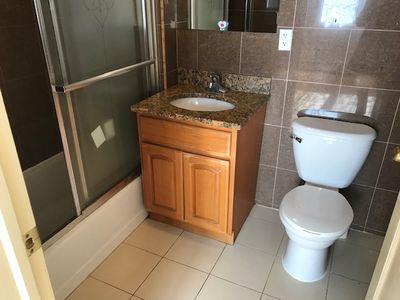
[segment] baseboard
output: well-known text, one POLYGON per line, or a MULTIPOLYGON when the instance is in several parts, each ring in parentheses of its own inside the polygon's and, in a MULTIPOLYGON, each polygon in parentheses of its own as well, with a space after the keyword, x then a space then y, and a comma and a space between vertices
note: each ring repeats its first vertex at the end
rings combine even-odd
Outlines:
POLYGON ((121 242, 147 217, 147 213, 142 204, 141 185, 140 179, 134 181, 74 228, 71 232, 51 246, 45 252, 45 256, 56 299, 65 299, 121 242))
POLYGON ((92 258, 86 263, 62 286, 58 290, 54 291, 56 299, 64 299, 75 289, 79 286, 81 282, 89 276, 104 259, 108 257, 115 248, 125 240, 128 236, 147 216, 147 211, 143 210, 137 214, 133 220, 128 224, 111 240, 110 240, 105 244, 95 253, 94 253, 92 258))

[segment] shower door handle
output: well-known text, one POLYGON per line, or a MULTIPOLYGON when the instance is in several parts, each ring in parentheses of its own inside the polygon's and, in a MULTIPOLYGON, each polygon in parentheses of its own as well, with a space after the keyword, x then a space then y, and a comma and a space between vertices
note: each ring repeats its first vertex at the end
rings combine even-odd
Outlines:
POLYGON ((148 65, 155 64, 155 59, 151 59, 139 63, 108 72, 86 79, 77 82, 62 86, 52 85, 52 91, 59 93, 65 93, 80 89, 87 86, 91 85, 99 81, 118 76, 148 65))

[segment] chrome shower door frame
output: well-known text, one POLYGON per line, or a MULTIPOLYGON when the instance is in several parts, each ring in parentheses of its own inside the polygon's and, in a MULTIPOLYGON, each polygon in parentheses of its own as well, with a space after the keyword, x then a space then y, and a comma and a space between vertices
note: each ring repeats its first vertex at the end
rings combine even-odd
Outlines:
POLYGON ((159 53, 157 35, 157 28, 156 17, 158 7, 154 0, 141 0, 143 29, 144 33, 145 53, 146 60, 139 63, 121 68, 73 83, 68 83, 63 51, 58 24, 54 0, 34 0, 34 2, 42 43, 44 49, 46 62, 48 69, 56 113, 61 136, 66 163, 77 215, 77 218, 68 224, 51 238, 43 244, 44 248, 48 248, 94 211, 136 178, 140 175, 136 171, 118 183, 107 192, 83 210, 81 207, 79 196, 81 192, 86 198, 88 194, 82 160, 72 102, 71 93, 72 92, 94 84, 100 81, 115 77, 143 68, 145 69, 147 88, 149 95, 159 90, 160 85, 159 78, 159 53), (43 5, 49 5, 45 9, 51 12, 51 19, 46 18, 43 5), (50 36, 55 39, 56 49, 51 48, 49 40, 50 36), (69 134, 73 145, 69 142, 66 127, 68 121, 71 132, 69 134), (62 79, 57 79, 55 68, 62 74, 62 79), (66 97, 66 103, 62 103, 62 97, 66 97), (67 115, 62 112, 67 110, 67 115), (66 106, 63 110, 62 105, 66 106), (80 181, 80 185, 76 184, 80 181))

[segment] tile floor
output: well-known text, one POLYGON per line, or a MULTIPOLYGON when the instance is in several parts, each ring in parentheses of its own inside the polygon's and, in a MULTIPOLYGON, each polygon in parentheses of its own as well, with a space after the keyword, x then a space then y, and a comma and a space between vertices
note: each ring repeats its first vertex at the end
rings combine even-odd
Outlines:
POLYGON ((351 300, 364 299, 383 240, 381 237, 351 230, 347 239, 337 241, 331 252, 329 272, 322 280, 314 283, 301 283, 290 277, 282 268, 281 259, 287 243, 287 239, 277 211, 256 204, 233 246, 227 245, 171 226, 147 219, 67 298, 71 300, 109 299, 184 300, 194 299, 209 300, 253 300, 299 300, 303 299, 310 300, 351 300))

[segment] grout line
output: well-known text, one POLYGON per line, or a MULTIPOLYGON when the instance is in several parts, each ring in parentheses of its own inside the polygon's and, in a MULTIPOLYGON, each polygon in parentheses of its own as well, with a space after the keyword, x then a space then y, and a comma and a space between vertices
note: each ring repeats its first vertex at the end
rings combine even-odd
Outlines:
MULTIPOLYGON (((278 166, 280 155, 280 149, 282 133, 282 129, 285 110, 286 101, 288 85, 289 75, 290 69, 291 59, 293 48, 294 30, 294 26, 296 18, 297 8, 297 0, 295 0, 293 17, 292 28, 293 33, 291 50, 289 51, 288 64, 286 74, 286 78, 284 92, 282 108, 281 119, 281 126, 279 134, 278 143, 278 151, 276 159, 276 168, 278 168, 278 166)), ((273 207, 275 203, 275 194, 277 179, 277 172, 278 174, 277 170, 275 173, 274 180, 271 205, 273 207)))
POLYGON ((220 259, 225 250, 227 246, 226 242, 224 246, 224 247, 218 257, 211 270, 209 273, 211 274, 212 272, 215 268, 215 267, 220 259))
POLYGON ((280 167, 274 166, 276 165, 271 165, 267 164, 259 163, 259 166, 267 167, 276 169, 277 170, 282 170, 294 173, 297 173, 297 171, 295 170, 288 169, 280 167))
POLYGON ((352 33, 352 31, 350 30, 348 39, 346 51, 341 74, 339 89, 338 93, 338 97, 340 97, 343 81, 345 70, 346 64, 348 59, 348 55, 350 44, 352 33))
MULTIPOLYGON (((369 227, 364 228, 367 229, 369 229, 374 231, 377 232, 381 233, 385 235, 386 233, 386 232, 379 230, 369 227)), ((378 235, 374 233, 369 231, 364 231, 365 234, 376 235, 378 235)), ((373 250, 373 251, 375 250, 371 249, 369 250, 373 250)), ((378 236, 380 236, 379 234, 378 236)))
POLYGON ((352 28, 352 30, 357 31, 365 31, 382 32, 393 32, 400 33, 400 30, 383 29, 370 29, 356 28, 352 28))
POLYGON ((153 252, 147 249, 139 247, 140 246, 134 245, 133 245, 124 241, 124 242, 120 243, 125 245, 127 246, 141 250, 153 255, 157 256, 161 258, 165 257, 164 256, 153 252))
POLYGON ((206 283, 211 275, 211 273, 214 269, 216 265, 223 253, 227 245, 228 244, 224 243, 224 246, 222 250, 214 264, 210 271, 209 270, 208 275, 206 279, 203 283, 201 287, 195 297, 196 300, 203 289, 206 283))
MULTIPOLYGON (((255 205, 264 207, 265 208, 276 211, 279 211, 279 209, 277 208, 267 206, 262 204, 256 203, 255 205)), ((255 218, 260 219, 260 218, 252 216, 252 218, 255 218)))
POLYGON ((393 190, 377 187, 376 186, 376 190, 379 190, 393 193, 397 194, 400 192, 398 191, 393 190))
POLYGON ((202 285, 201 286, 194 299, 196 300, 200 294, 203 289, 203 288, 208 280, 210 276, 210 273, 208 273, 206 278, 202 285))
POLYGON ((164 256, 164 257, 161 258, 164 259, 174 263, 178 264, 182 266, 184 266, 193 270, 200 272, 204 274, 210 274, 210 273, 203 270, 201 270, 197 268, 186 264, 164 256))
POLYGON ((331 272, 333 265, 333 257, 335 244, 333 244, 331 248, 329 250, 329 263, 326 276, 327 276, 327 282, 325 295, 325 299, 327 299, 328 295, 329 286, 331 277, 331 272))
MULTIPOLYGON (((292 50, 291 50, 289 54, 288 62, 288 66, 286 74, 286 78, 284 92, 282 107, 281 120, 281 124, 279 132, 278 144, 277 146, 278 152, 276 158, 276 162, 275 167, 277 169, 280 156, 280 149, 282 132, 283 120, 284 116, 286 99, 287 93, 288 83, 288 79, 290 67, 291 56, 292 50)), ((275 172, 273 188, 272 195, 272 206, 274 206, 275 198, 275 193, 277 177, 277 172, 275 172)))
POLYGON ((299 173, 295 170, 288 169, 284 168, 278 166, 277 169, 278 170, 282 170, 294 173, 298 174, 299 173))
POLYGON ((362 28, 344 27, 325 27, 307 26, 296 26, 296 28, 303 29, 322 30, 338 30, 342 31, 346 30, 361 31, 382 32, 389 32, 400 33, 400 31, 399 30, 381 29, 368 29, 362 28))
MULTIPOLYGON (((382 171, 386 156, 388 148, 389 143, 386 143, 386 144, 382 160, 380 166, 377 178, 375 184, 374 190, 372 195, 365 222, 363 228, 364 230, 364 232, 367 227, 367 224, 370 214, 374 198, 377 188, 380 176, 382 171)), ((389 130, 389 135, 388 139, 390 140, 393 130, 396 119, 396 117, 399 112, 400 98, 399 98, 395 112, 392 122, 390 132, 389 130)))
MULTIPOLYGON (((103 283, 125 293, 127 293, 132 296, 134 295, 130 292, 122 289, 112 284, 97 278, 92 276, 93 275, 89 275, 85 280, 88 278, 90 278, 102 283, 103 283)), ((70 296, 72 294, 71 292, 70 296)), ((84 282, 83 280, 82 283, 84 282)))
POLYGON ((198 71, 199 67, 199 39, 198 30, 196 30, 196 68, 198 71))
POLYGON ((364 187, 375 189, 376 188, 376 190, 380 190, 389 192, 396 193, 397 195, 398 191, 394 190, 387 189, 383 188, 376 187, 375 186, 371 186, 363 184, 361 184, 353 182, 351 185, 354 185, 364 187))
POLYGON ((271 81, 286 81, 286 79, 281 78, 271 77, 271 81))
MULTIPOLYGON (((393 89, 374 87, 363 86, 347 85, 342 85, 342 87, 351 88, 365 89, 372 90, 387 91, 396 92, 400 92, 400 89, 393 89)), ((323 85, 339 87, 341 85, 337 84, 328 83, 318 82, 308 81, 304 80, 292 79, 288 79, 289 82, 304 83, 308 84, 323 85)), ((285 80, 283 79, 272 79, 275 80, 285 80)))
POLYGON ((238 74, 241 74, 242 59, 243 43, 243 32, 241 32, 240 39, 239 60, 239 68, 238 72, 239 70, 238 74))
POLYGON ((370 283, 370 281, 367 282, 367 281, 358 280, 353 278, 348 277, 342 274, 336 273, 332 271, 333 272, 329 272, 334 275, 339 276, 348 280, 352 280, 351 281, 365 284, 369 285, 370 283))
POLYGON ((218 276, 214 274, 209 274, 212 276, 222 280, 228 282, 237 286, 251 290, 255 292, 263 294, 263 292, 261 292, 252 288, 236 283, 232 281, 218 276))
POLYGON ((179 45, 178 38, 178 28, 175 28, 175 40, 176 38, 175 44, 176 50, 175 48, 176 56, 176 69, 180 68, 179 67, 179 60, 178 53, 179 53, 178 49, 179 45))
MULTIPOLYGON (((157 266, 158 266, 165 256, 173 246, 180 237, 184 231, 182 230, 178 237, 175 240, 168 249, 165 253, 160 259, 154 267, 145 278, 134 292, 133 295, 137 292, 146 281, 153 272, 157 266)), ((133 247, 135 247, 134 245, 133 247)))
POLYGON ((259 166, 262 166, 271 168, 275 168, 276 170, 276 166, 275 165, 271 165, 267 164, 259 163, 259 166))
POLYGON ((149 273, 144 279, 134 292, 133 295, 135 295, 135 294, 141 287, 146 281, 152 273, 155 270, 162 260, 162 256, 157 263, 152 269, 149 273))
POLYGON ((388 138, 388 142, 389 144, 390 139, 392 136, 393 131, 397 116, 399 112, 400 98, 400 96, 398 102, 395 112, 394 117, 392 122, 390 131, 389 132, 388 138))
POLYGON ((278 125, 268 123, 264 123, 264 125, 271 126, 272 127, 285 128, 289 129, 291 127, 289 127, 278 125))
POLYGON ((281 241, 277 250, 277 252, 271 265, 271 267, 268 273, 267 279, 264 285, 262 293, 264 294, 264 292, 266 288, 268 282, 270 278, 272 271, 273 268, 278 259, 279 262, 279 250, 281 246, 282 248, 282 244, 284 240, 286 234, 286 230, 282 236, 281 241))

